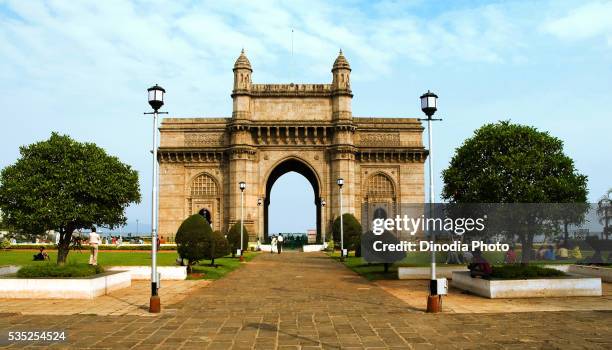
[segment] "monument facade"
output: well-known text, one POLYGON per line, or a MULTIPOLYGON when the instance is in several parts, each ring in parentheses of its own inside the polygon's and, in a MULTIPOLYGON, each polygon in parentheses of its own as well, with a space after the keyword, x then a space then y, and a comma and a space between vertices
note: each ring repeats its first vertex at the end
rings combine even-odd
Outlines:
POLYGON ((330 231, 331 224, 340 212, 337 178, 345 179, 342 194, 344 212, 353 214, 360 220, 362 204, 376 202, 383 206, 388 215, 396 215, 399 203, 422 203, 424 199, 424 163, 428 153, 422 143, 423 128, 419 120, 414 118, 387 118, 353 117, 351 105, 353 97, 350 82, 351 67, 341 50, 332 67, 332 84, 254 84, 252 80, 253 68, 243 51, 234 64, 233 109, 231 118, 164 118, 160 128, 161 138, 159 150, 160 175, 159 204, 159 234, 166 239, 172 240, 180 224, 186 217, 203 209, 210 210, 213 229, 226 232, 232 224, 240 220, 241 191, 238 183, 243 181, 247 184, 244 194, 244 222, 250 234, 250 240, 267 240, 268 233, 268 210, 271 189, 277 179, 287 172, 294 171, 303 175, 311 184, 315 193, 317 240, 330 231))

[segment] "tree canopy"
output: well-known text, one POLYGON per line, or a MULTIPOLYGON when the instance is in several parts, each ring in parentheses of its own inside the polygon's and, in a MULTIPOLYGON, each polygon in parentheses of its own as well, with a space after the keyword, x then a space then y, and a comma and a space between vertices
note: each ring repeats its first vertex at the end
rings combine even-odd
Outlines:
MULTIPOLYGON (((475 131, 474 136, 466 140, 456 151, 448 167, 442 174, 444 185, 442 197, 452 203, 586 203, 587 189, 587 177, 576 170, 572 159, 563 153, 563 141, 533 127, 503 121, 485 125, 475 131)), ((522 242, 524 251, 531 248, 533 237, 533 230, 528 230, 518 235, 522 242)), ((580 213, 571 212, 562 213, 569 221, 581 221, 580 213)), ((529 258, 527 254, 523 254, 524 260, 529 258)), ((586 210, 587 206, 576 207, 586 210)))
MULTIPOLYGON (((235 256, 237 249, 241 249, 240 240, 240 220, 231 227, 227 235, 227 239, 229 243, 232 256, 235 256)), ((249 234, 246 225, 244 225, 243 230, 243 248, 245 251, 248 247, 249 238, 249 234)))
POLYGON ((0 205, 6 224, 30 234, 39 234, 48 230, 57 230, 60 234, 58 249, 58 263, 64 263, 68 252, 73 231, 97 226, 114 227, 125 225, 126 221, 125 210, 128 205, 141 202, 137 172, 116 157, 108 155, 103 149, 92 143, 84 143, 78 142, 68 136, 52 133, 50 139, 19 148, 21 156, 17 162, 4 168, 0 174, 0 205))
POLYGON ((193 214, 183 221, 176 233, 175 240, 179 256, 183 259, 187 259, 189 268, 200 260, 207 258, 207 252, 211 252, 212 236, 212 230, 206 219, 201 214, 193 214))

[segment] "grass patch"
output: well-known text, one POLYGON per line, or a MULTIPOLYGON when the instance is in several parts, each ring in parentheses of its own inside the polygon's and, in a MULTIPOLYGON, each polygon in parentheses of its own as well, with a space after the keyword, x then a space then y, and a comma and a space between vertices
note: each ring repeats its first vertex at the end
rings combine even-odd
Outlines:
MULTIPOLYGON (((194 280, 200 279, 211 280, 216 280, 241 267, 241 264, 238 257, 226 256, 228 257, 219 258, 215 259, 215 266, 210 266, 210 261, 203 261, 192 267, 192 273, 188 275, 187 280, 194 280)), ((256 252, 245 252, 244 257, 246 262, 250 261, 260 253, 256 252)))
POLYGON ((40 265, 23 266, 17 273, 17 277, 22 278, 50 278, 52 277, 67 278, 89 277, 104 272, 104 269, 100 266, 93 266, 85 264, 70 263, 62 266, 54 263, 47 262, 40 265))
MULTIPOLYGON (((147 266, 151 264, 151 256, 150 252, 136 252, 115 251, 111 252, 99 252, 98 257, 98 264, 104 266, 147 266)), ((41 261, 33 261, 33 256, 39 251, 10 250, 0 251, 0 266, 5 265, 18 265, 22 266, 35 265, 41 265, 46 263, 41 261)), ((157 255, 157 262, 159 266, 175 266, 178 255, 175 251, 173 252, 159 252, 157 255)), ((88 264, 90 251, 85 249, 81 252, 77 251, 70 251, 67 262, 88 264)), ((51 262, 55 264, 57 257, 57 251, 48 251, 51 262)))
POLYGON ((496 280, 527 279, 558 277, 566 276, 567 274, 561 271, 555 269, 542 267, 537 265, 528 265, 515 264, 511 265, 493 266, 493 271, 489 279, 496 280))

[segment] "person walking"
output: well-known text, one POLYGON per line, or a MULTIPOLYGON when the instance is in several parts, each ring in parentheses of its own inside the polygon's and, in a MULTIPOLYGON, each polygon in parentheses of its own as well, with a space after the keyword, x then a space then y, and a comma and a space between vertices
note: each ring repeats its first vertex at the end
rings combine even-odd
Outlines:
POLYGON ((89 236, 89 244, 91 248, 91 253, 89 261, 90 266, 91 265, 97 265, 98 247, 100 243, 100 237, 96 232, 96 228, 92 226, 91 231, 91 232, 89 236))
POLYGON ((271 245, 271 253, 274 253, 274 250, 277 246, 277 240, 276 236, 272 236, 271 245))
POLYGON ((281 254, 282 250, 282 249, 284 238, 282 235, 283 234, 279 234, 277 241, 277 248, 278 254, 281 254))

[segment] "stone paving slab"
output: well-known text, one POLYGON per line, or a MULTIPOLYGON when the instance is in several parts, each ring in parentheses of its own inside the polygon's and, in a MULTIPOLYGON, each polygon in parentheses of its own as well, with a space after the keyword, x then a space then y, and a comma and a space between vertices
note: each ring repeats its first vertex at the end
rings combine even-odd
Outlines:
MULTIPOLYGON (((612 311, 545 312, 482 314, 426 314, 388 293, 382 288, 356 275, 339 263, 319 253, 287 253, 282 255, 263 254, 226 277, 194 292, 156 317, 71 315, 67 316, 5 314, 0 316, 0 330, 31 329, 35 327, 67 330, 69 339, 67 343, 55 344, 53 348, 126 349, 486 349, 612 349, 612 311)), ((10 344, 11 349, 25 344, 10 344)), ((164 306, 170 301, 161 299, 164 306)))
MULTIPOLYGON (((109 315, 129 315, 152 316, 148 311, 150 291, 150 281, 133 281, 131 286, 91 300, 43 299, 6 299, 0 298, 0 314, 47 315, 64 315, 87 314, 104 316, 109 315)), ((205 287, 212 282, 204 280, 184 280, 182 281, 162 281, 162 287, 160 291, 160 296, 174 304, 179 302, 199 288, 205 287)))

